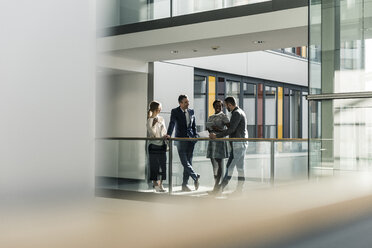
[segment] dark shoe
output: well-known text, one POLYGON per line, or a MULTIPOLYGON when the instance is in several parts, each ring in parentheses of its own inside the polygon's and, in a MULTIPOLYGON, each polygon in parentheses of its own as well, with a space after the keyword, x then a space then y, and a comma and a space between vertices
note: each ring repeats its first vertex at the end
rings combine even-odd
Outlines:
POLYGON ((191 192, 192 190, 186 185, 182 185, 182 192, 191 192))
POLYGON ((236 196, 241 196, 243 194, 243 190, 241 188, 237 188, 236 190, 231 193, 231 195, 236 196))
POLYGON ((218 193, 220 186, 219 188, 219 184, 218 184, 216 185, 215 185, 212 191, 210 191, 206 192, 210 195, 216 195, 218 193))
POLYGON ((153 186, 156 192, 161 192, 162 193, 167 191, 161 186, 163 185, 156 185, 158 186, 153 186))
POLYGON ((194 182, 195 190, 198 190, 200 183, 199 182, 200 174, 197 174, 197 177, 195 181, 194 182))
POLYGON ((159 186, 159 192, 166 192, 166 190, 161 183, 159 186))

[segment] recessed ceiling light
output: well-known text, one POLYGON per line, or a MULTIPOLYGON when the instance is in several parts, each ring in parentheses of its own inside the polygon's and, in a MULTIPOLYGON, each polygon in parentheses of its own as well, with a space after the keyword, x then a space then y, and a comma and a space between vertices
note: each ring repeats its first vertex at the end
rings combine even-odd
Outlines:
POLYGON ((220 46, 212 46, 211 48, 212 50, 216 50, 220 48, 220 46))
POLYGON ((254 44, 263 44, 265 42, 261 40, 256 40, 258 41, 253 41, 254 44))
POLYGON ((171 50, 170 52, 173 54, 176 54, 180 51, 176 50, 171 50))

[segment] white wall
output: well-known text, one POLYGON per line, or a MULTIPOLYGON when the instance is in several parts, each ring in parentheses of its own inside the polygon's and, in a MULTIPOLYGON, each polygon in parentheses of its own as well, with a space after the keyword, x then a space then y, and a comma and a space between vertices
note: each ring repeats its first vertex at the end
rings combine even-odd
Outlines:
MULTIPOLYGON (((121 75, 108 75, 104 74, 97 77, 96 111, 96 137, 146 137, 147 103, 147 74, 141 73, 133 73, 121 75)), ((97 140, 96 157, 96 176, 116 177, 141 179, 145 179, 145 141, 125 141, 97 140)))
POLYGON ((261 51, 263 52, 252 52, 248 53, 248 61, 247 65, 248 71, 247 75, 249 76, 273 80, 285 83, 289 83, 308 87, 308 64, 306 60, 302 59, 295 58, 292 56, 287 56, 283 54, 271 52, 261 51))
POLYGON ((178 96, 181 94, 185 94, 189 97, 190 103, 190 108, 193 108, 194 80, 194 68, 187 66, 181 66, 168 63, 158 62, 154 62, 154 100, 160 101, 162 104, 162 109, 163 109, 161 114, 165 119, 166 126, 168 127, 171 109, 179 106, 178 101, 178 96))
POLYGON ((206 69, 223 72, 240 75, 254 77, 299 85, 306 86, 308 85, 308 78, 307 74, 308 68, 307 61, 303 59, 299 59, 292 56, 289 56, 278 53, 266 51, 261 51, 257 52, 242 53, 204 57, 176 60, 169 61, 169 62, 182 65, 186 65, 198 68, 206 69))
POLYGON ((100 76, 97 82, 97 95, 96 93, 97 110, 96 123, 97 121, 96 136, 99 137, 146 137, 146 129, 145 124, 141 126, 137 123, 146 123, 147 99, 147 74, 141 73, 132 73, 132 74, 100 76))
POLYGON ((0 127, 0 195, 3 207, 7 199, 22 200, 23 204, 28 201, 52 196, 59 200, 61 196, 74 194, 93 196, 94 188, 94 78, 95 58, 95 2, 91 0, 54 0, 36 0, 32 1, 0 1, 0 21, 2 36, 0 40, 0 127))

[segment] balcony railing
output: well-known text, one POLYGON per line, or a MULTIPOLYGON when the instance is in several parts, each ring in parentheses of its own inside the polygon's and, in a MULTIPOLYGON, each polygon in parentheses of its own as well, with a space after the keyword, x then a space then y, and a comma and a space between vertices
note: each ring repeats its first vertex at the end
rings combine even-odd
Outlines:
POLYGON ((115 1, 99 0, 97 3, 97 8, 98 24, 100 28, 110 27, 135 23, 166 18, 201 12, 246 5, 273 1, 271 0, 151 0, 143 1, 145 0, 131 1, 123 0, 115 1))
MULTIPOLYGON (((229 143, 240 142, 247 142, 248 144, 244 160, 245 182, 244 190, 257 186, 270 186, 276 183, 307 179, 309 174, 308 157, 308 139, 226 139, 213 140, 216 142, 227 142, 227 146, 230 147, 229 143)), ((153 192, 152 183, 149 179, 149 165, 147 148, 149 140, 160 140, 162 139, 140 138, 104 138, 96 140, 96 187, 102 189, 110 189, 140 192, 153 192)), ((191 193, 204 193, 212 189, 214 185, 214 178, 213 171, 210 159, 206 157, 208 143, 212 140, 205 138, 190 139, 172 138, 169 141, 169 148, 167 152, 167 178, 163 183, 169 194, 181 194, 181 189, 183 173, 183 167, 180 161, 177 150, 174 144, 177 142, 196 142, 193 155, 193 166, 195 171, 201 175, 199 190, 191 193)), ((228 190, 233 190, 238 181, 236 168, 227 189, 228 190)), ((190 177, 189 184, 193 190, 193 181, 190 177)), ((226 164, 228 159, 224 159, 224 167, 226 164)))

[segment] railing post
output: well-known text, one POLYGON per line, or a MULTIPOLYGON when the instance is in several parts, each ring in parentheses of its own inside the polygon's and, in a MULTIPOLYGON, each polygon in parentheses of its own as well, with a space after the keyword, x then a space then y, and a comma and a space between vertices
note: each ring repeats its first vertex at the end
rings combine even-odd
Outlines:
POLYGON ((169 159, 168 177, 169 187, 168 185, 169 190, 169 194, 172 194, 172 173, 173 175, 172 171, 173 149, 172 141, 170 138, 169 143, 169 152, 168 161, 169 159))
POLYGON ((270 183, 273 187, 274 183, 274 175, 275 177, 274 171, 275 167, 274 169, 275 157, 274 159, 275 153, 275 148, 274 144, 275 146, 274 140, 271 140, 271 144, 270 149, 271 147, 270 163, 270 183))
POLYGON ((173 17, 173 0, 170 0, 170 17, 173 17))

